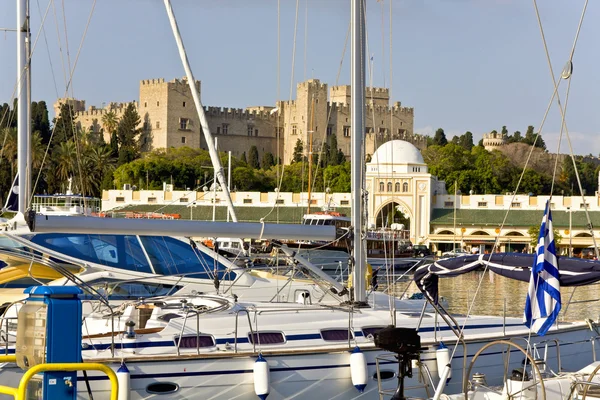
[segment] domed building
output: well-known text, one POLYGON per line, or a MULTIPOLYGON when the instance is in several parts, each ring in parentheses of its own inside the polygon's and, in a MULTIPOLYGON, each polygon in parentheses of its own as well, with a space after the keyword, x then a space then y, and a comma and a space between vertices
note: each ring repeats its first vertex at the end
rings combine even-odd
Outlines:
POLYGON ((400 140, 393 140, 385 143, 378 148, 373 155, 370 162, 366 164, 366 188, 368 192, 368 223, 371 228, 389 228, 393 224, 403 224, 406 229, 410 229, 410 241, 416 245, 425 242, 428 238, 433 196, 437 194, 445 194, 445 182, 430 174, 421 154, 418 148, 408 142, 400 140))

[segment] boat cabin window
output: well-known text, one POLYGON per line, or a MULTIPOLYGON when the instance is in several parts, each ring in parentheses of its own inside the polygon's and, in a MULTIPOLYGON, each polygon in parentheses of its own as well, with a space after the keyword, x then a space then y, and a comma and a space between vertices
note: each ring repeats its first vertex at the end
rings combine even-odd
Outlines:
POLYGON ((353 335, 351 331, 347 329, 329 329, 323 330, 321 332, 322 339, 325 341, 347 341, 353 339, 353 335))
MULTIPOLYGON (((96 290, 101 295, 110 300, 135 300, 141 298, 147 298, 151 297, 171 295, 180 290, 182 286, 170 285, 154 282, 126 282, 115 279, 105 278, 101 278, 87 283, 96 290)), ((98 295, 86 292, 79 298, 86 299, 96 299, 98 295)))
POLYGON ((156 274, 167 275, 183 275, 190 278, 209 279, 213 279, 215 267, 217 270, 219 280, 234 280, 236 276, 235 272, 228 271, 226 266, 218 261, 216 264, 214 259, 200 251, 196 251, 186 242, 171 237, 141 236, 140 238, 155 270, 156 274))
POLYGON ((179 342, 179 347, 183 349, 191 349, 212 347, 216 346, 214 337, 212 335, 202 334, 198 335, 195 334, 191 335, 185 335, 181 338, 181 342, 179 336, 174 337, 174 343, 176 347, 179 342))
POLYGON ((366 327, 362 328, 362 332, 364 337, 367 338, 369 338, 369 336, 374 337, 376 333, 377 333, 385 327, 381 326, 379 327, 366 327))
POLYGON ((256 332, 248 334, 250 344, 255 344, 266 345, 273 344, 284 344, 286 340, 284 334, 281 332, 274 332, 256 332))
POLYGON ((28 239, 37 244, 58 252, 81 260, 117 268, 140 272, 151 273, 150 266, 136 237, 132 235, 98 235, 76 234, 46 233, 48 234, 40 234, 30 235, 28 239))

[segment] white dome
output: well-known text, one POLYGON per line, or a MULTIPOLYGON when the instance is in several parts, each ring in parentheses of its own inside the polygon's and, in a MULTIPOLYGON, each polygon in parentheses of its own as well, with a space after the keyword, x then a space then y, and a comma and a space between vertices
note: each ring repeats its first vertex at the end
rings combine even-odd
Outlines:
POLYGON ((419 164, 424 165, 425 163, 419 149, 410 143, 402 140, 393 140, 385 143, 378 148, 372 156, 371 163, 386 164, 419 164))

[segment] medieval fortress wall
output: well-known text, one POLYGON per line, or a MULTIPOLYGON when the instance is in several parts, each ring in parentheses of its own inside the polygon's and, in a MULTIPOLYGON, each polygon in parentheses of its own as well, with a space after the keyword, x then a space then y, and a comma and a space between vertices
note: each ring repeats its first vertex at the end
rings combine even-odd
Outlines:
MULTIPOLYGON (((210 131, 217 140, 219 151, 231 151, 236 158, 248 152, 251 146, 256 146, 260 157, 268 151, 288 164, 293 158, 293 151, 299 138, 302 142, 307 155, 311 138, 315 157, 328 135, 336 134, 338 146, 346 156, 350 156, 350 85, 334 86, 328 90, 328 85, 315 78, 298 84, 295 100, 278 102, 276 106, 261 106, 242 109, 204 106, 210 131)), ((133 102, 140 116, 144 150, 186 146, 194 148, 207 148, 188 83, 186 78, 167 81, 161 78, 140 81, 139 100, 133 102)), ((414 134, 414 108, 402 107, 399 101, 390 106, 389 90, 384 88, 367 88, 366 131, 366 154, 373 154, 376 148, 388 140, 399 139, 409 141, 422 150, 426 145, 426 138, 414 134)), ((77 126, 95 132, 103 132, 105 142, 110 142, 110 133, 103 127, 103 116, 112 111, 119 120, 129 103, 111 103, 101 108, 85 106, 85 101, 69 98, 61 98, 53 105, 57 116, 62 103, 68 103, 74 108, 77 126)), ((201 85, 198 80, 195 84, 200 92, 201 85)))

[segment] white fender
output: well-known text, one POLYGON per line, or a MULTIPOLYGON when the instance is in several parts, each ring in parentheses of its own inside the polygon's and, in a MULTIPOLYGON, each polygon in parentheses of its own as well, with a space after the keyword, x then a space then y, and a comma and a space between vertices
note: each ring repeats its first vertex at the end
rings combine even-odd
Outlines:
POLYGON ((255 393, 261 400, 265 400, 269 394, 270 390, 270 371, 268 363, 264 357, 260 353, 257 359, 254 364, 253 372, 255 393))
MULTIPOLYGON (((436 352, 437 368, 438 370, 439 378, 442 379, 444 374, 444 370, 447 365, 450 364, 450 352, 443 342, 440 343, 436 352)), ((446 383, 450 381, 451 377, 451 367, 446 378, 446 383)))
POLYGON ((357 345, 352 351, 350 357, 350 370, 352 383, 360 393, 363 393, 367 385, 368 381, 368 374, 366 358, 364 354, 357 345))
POLYGON ((124 361, 119 368, 116 373, 118 384, 118 400, 130 400, 130 373, 124 361))

